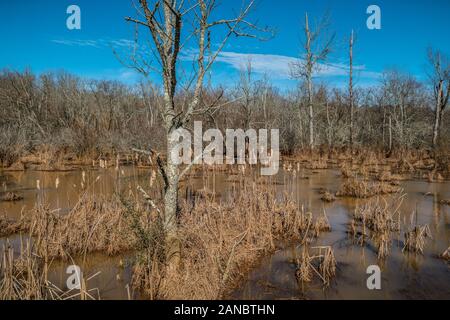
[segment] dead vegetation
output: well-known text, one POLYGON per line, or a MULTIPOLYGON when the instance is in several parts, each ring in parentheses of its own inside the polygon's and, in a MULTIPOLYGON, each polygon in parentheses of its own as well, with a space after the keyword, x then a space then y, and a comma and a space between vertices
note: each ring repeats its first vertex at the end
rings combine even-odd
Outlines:
POLYGON ((278 242, 296 240, 305 243, 322 231, 331 230, 328 220, 324 214, 315 221, 312 214, 298 209, 297 205, 285 197, 281 200, 276 200, 274 191, 270 192, 260 186, 253 186, 254 189, 234 194, 228 202, 216 203, 200 198, 193 203, 184 203, 180 215, 181 263, 178 269, 166 268, 157 250, 149 250, 146 259, 138 260, 135 266, 134 283, 152 298, 177 299, 216 299, 225 296, 247 272, 262 256, 275 250, 278 242))
POLYGON ((310 250, 307 246, 303 246, 301 254, 296 263, 296 277, 299 282, 304 283, 311 282, 316 275, 321 280, 324 286, 329 286, 332 279, 336 274, 336 260, 332 249, 330 246, 312 247, 310 250), (311 250, 313 253, 309 254, 311 250))
POLYGON ((427 238, 431 238, 431 232, 428 225, 424 225, 422 226, 415 226, 412 230, 405 232, 404 237, 405 235, 405 241, 404 246, 402 251, 404 252, 406 251, 410 252, 423 254, 424 251, 425 241, 427 238))
POLYGON ((39 205, 23 217, 16 228, 27 232, 34 237, 36 249, 39 255, 51 258, 61 258, 66 259, 70 256, 77 255, 84 255, 88 253, 101 251, 109 255, 117 254, 134 248, 137 240, 131 230, 131 223, 126 214, 121 201, 117 197, 107 198, 90 196, 85 193, 72 210, 64 216, 57 210, 51 210, 45 205, 39 205))
POLYGON ((321 199, 322 201, 330 203, 336 201, 336 196, 328 191, 326 191, 322 194, 321 199))
POLYGON ((447 260, 445 261, 450 261, 450 247, 446 249, 439 257, 442 259, 447 260))
POLYGON ((336 194, 336 196, 341 197, 367 198, 377 195, 383 195, 401 192, 401 188, 395 185, 383 182, 371 182, 360 179, 355 178, 351 178, 346 180, 341 186, 339 191, 336 194))
POLYGON ((9 202, 14 202, 22 200, 23 198, 22 196, 16 193, 12 192, 7 192, 7 193, 1 196, 0 197, 0 201, 9 202))
POLYGON ((8 217, 4 215, 0 215, 0 237, 6 237, 17 233, 21 231, 21 224, 8 218, 8 217))
POLYGON ((374 245, 377 249, 377 254, 379 259, 384 259, 389 255, 391 243, 391 233, 395 232, 399 232, 401 227, 400 222, 400 213, 399 209, 401 205, 404 196, 397 196, 389 202, 385 199, 381 197, 370 201, 363 205, 357 206, 354 212, 353 217, 349 225, 348 232, 351 237, 358 245, 363 246, 369 241, 373 241, 374 245))
POLYGON ((32 242, 28 240, 23 242, 21 238, 21 245, 17 256, 8 240, 2 249, 0 259, 0 300, 71 300, 75 299, 86 300, 95 300, 100 299, 99 288, 87 289, 87 282, 95 276, 85 279, 81 274, 80 281, 80 287, 71 289, 65 291, 55 285, 47 279, 48 262, 42 257, 38 255, 32 242))

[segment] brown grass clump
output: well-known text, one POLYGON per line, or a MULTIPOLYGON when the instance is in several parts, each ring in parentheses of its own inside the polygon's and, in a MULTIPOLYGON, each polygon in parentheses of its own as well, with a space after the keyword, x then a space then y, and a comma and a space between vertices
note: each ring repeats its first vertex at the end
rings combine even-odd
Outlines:
POLYGON ((56 210, 51 210, 45 205, 38 206, 22 219, 20 223, 23 230, 27 230, 34 238, 37 251, 40 255, 50 258, 67 258, 73 255, 78 255, 101 251, 111 255, 117 254, 135 248, 136 238, 131 230, 131 223, 120 200, 114 197, 109 199, 84 195, 70 212, 64 216, 56 210))
MULTIPOLYGON (((157 251, 149 251, 144 260, 138 261, 135 270, 139 270, 140 274, 135 273, 134 283, 153 298, 164 299, 216 299, 224 297, 262 256, 274 251, 279 241, 305 240, 309 236, 313 237, 315 223, 311 214, 299 209, 297 205, 286 197, 277 200, 275 189, 254 185, 252 190, 236 193, 228 200, 218 203, 200 198, 193 204, 187 202, 182 205, 180 213, 179 234, 181 246, 181 262, 177 269, 165 265, 157 251)), ((319 222, 320 227, 325 222, 319 222)))
POLYGON ((389 171, 381 171, 376 177, 377 180, 381 182, 397 182, 403 180, 405 179, 400 175, 398 174, 393 174, 389 171))
POLYGON ((0 201, 9 202, 14 202, 19 201, 23 199, 23 197, 15 193, 11 192, 7 192, 7 193, 3 195, 0 197, 0 201))
POLYGON ((331 230, 331 225, 329 221, 325 211, 323 211, 323 215, 317 218, 314 223, 313 226, 313 233, 315 237, 318 237, 319 236, 321 232, 330 232, 331 230))
POLYGON ((390 204, 383 198, 378 198, 363 205, 356 208, 354 214, 354 219, 359 222, 363 223, 366 227, 375 232, 396 231, 400 231, 400 215, 399 208, 403 198, 401 195, 396 201, 390 204))
POLYGON ((441 258, 448 261, 450 260, 450 247, 446 249, 440 256, 440 258, 441 258))
POLYGON ((322 201, 330 203, 336 201, 336 196, 333 194, 327 191, 325 191, 321 197, 321 199, 322 201))
POLYGON ((301 257, 297 261, 296 277, 298 281, 302 282, 308 282, 312 281, 313 277, 313 267, 311 263, 311 258, 309 255, 308 249, 305 245, 302 250, 301 257))
POLYGON ((328 164, 326 159, 324 159, 320 158, 322 159, 312 160, 306 165, 307 170, 308 169, 315 170, 319 170, 326 169, 328 168, 328 164))
POLYGON ((0 300, 69 300, 73 299, 90 300, 100 299, 99 295, 95 297, 95 293, 99 294, 98 288, 91 289, 87 289, 86 283, 89 279, 85 280, 82 275, 80 280, 81 286, 78 288, 64 291, 48 281, 47 276, 48 265, 45 259, 38 255, 32 242, 28 240, 25 243, 21 241, 21 246, 17 256, 7 240, 6 246, 3 246, 0 257, 0 300))
POLYGON ((21 231, 22 229, 21 224, 11 220, 6 217, 7 216, 0 215, 0 237, 4 237, 12 235, 21 231))
POLYGON ((335 196, 342 197, 368 198, 377 195, 382 195, 395 193, 399 192, 402 188, 383 182, 369 182, 362 180, 353 178, 355 179, 348 179, 341 185, 340 189, 335 196))
POLYGON ((350 178, 354 178, 355 176, 355 174, 351 167, 351 165, 347 162, 345 162, 341 167, 341 173, 342 177, 346 178, 346 179, 350 178))
POLYGON ((26 248, 20 252, 20 256, 16 259, 14 259, 14 250, 10 247, 3 247, 2 254, 0 261, 0 300, 40 300, 49 298, 45 283, 43 268, 44 268, 42 260, 34 256, 29 243, 27 243, 26 248))
POLYGON ((399 210, 404 196, 399 196, 392 200, 390 203, 383 198, 378 198, 356 208, 349 226, 348 234, 360 245, 363 246, 367 240, 373 240, 374 244, 377 249, 378 255, 378 259, 384 259, 389 255, 391 242, 391 232, 400 232, 400 214, 399 210))
POLYGON ((404 247, 402 251, 414 252, 423 254, 425 242, 426 238, 431 238, 431 232, 428 225, 421 226, 415 226, 412 230, 405 232, 405 242, 404 247))
POLYGON ((308 249, 305 245, 302 250, 301 257, 297 261, 296 277, 299 282, 309 282, 313 280, 313 274, 317 275, 322 281, 324 286, 329 286, 332 278, 336 275, 336 262, 332 248, 330 246, 314 247, 310 248, 316 252, 311 256, 308 249))

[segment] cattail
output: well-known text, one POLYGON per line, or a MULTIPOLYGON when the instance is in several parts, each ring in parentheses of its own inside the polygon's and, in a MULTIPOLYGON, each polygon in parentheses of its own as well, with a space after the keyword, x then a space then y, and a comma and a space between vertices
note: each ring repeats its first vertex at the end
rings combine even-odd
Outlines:
POLYGON ((156 173, 155 170, 152 170, 151 174, 150 183, 150 187, 152 187, 156 177, 156 173))

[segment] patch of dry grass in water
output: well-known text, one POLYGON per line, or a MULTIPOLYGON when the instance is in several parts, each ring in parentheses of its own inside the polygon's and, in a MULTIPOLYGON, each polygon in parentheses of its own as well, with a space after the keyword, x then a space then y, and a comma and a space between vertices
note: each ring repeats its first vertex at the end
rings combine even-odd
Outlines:
POLYGON ((406 251, 411 252, 423 254, 424 251, 425 241, 427 238, 431 238, 431 232, 428 225, 421 226, 415 226, 412 230, 405 232, 405 242, 404 247, 402 251, 406 251))
POLYGON ((332 249, 330 246, 312 247, 313 255, 310 254, 310 250, 307 245, 303 246, 301 255, 296 262, 297 267, 296 270, 296 277, 299 282, 310 282, 314 279, 314 275, 318 276, 321 280, 324 286, 329 286, 331 280, 336 274, 336 260, 332 249))
POLYGON ((23 197, 21 195, 11 192, 7 192, 7 193, 1 196, 0 197, 0 201, 9 202, 14 202, 18 201, 23 200, 23 197))
POLYGON ((139 269, 140 273, 135 275, 135 279, 144 291, 153 298, 164 299, 216 299, 225 297, 230 291, 264 255, 274 251, 279 241, 305 240, 316 235, 320 231, 330 230, 328 221, 325 216, 313 221, 312 214, 298 209, 297 205, 286 196, 282 199, 275 199, 275 189, 253 185, 253 189, 234 194, 229 201, 218 203, 200 198, 193 206, 187 203, 182 206, 179 227, 179 234, 182 246, 181 251, 181 266, 177 269, 168 269, 162 263, 158 263, 158 254, 152 251, 152 256, 148 257, 146 265, 136 264, 135 269, 139 269))
POLYGON ((333 194, 327 191, 326 191, 322 194, 321 199, 322 201, 330 203, 336 201, 336 196, 333 194))
POLYGON ((400 213, 399 209, 405 195, 401 195, 388 202, 385 198, 379 197, 376 199, 372 200, 361 206, 357 206, 354 212, 353 217, 350 223, 348 232, 359 245, 363 246, 369 239, 373 240, 374 244, 377 249, 379 259, 384 259, 389 255, 391 242, 391 232, 400 232, 400 213))
POLYGON ((33 237, 38 253, 49 258, 67 258, 74 255, 83 255, 93 252, 104 252, 109 255, 114 255, 134 248, 137 240, 131 229, 131 222, 121 201, 116 197, 105 198, 92 196, 85 194, 68 214, 60 214, 58 210, 51 210, 45 205, 38 206, 20 220, 20 229, 26 231, 33 237))
POLYGON ((85 279, 82 275, 80 280, 81 286, 77 289, 71 289, 67 291, 63 291, 47 279, 47 275, 48 265, 44 258, 38 255, 36 251, 36 247, 28 240, 24 242, 21 240, 20 250, 17 256, 7 240, 6 245, 4 245, 0 254, 0 300, 68 300, 72 299, 91 300, 100 299, 99 288, 88 289, 86 284, 89 279, 85 279))
POLYGON ((370 182, 363 180, 355 178, 351 178, 346 180, 341 186, 339 191, 336 194, 336 196, 341 197, 367 198, 377 195, 383 195, 401 192, 401 188, 395 185, 383 182, 370 182))
POLYGON ((440 258, 445 260, 450 261, 450 247, 446 249, 440 256, 440 258))
POLYGON ((6 237, 17 233, 21 231, 23 229, 22 228, 21 224, 12 220, 8 219, 8 217, 3 215, 0 215, 0 237, 6 237))

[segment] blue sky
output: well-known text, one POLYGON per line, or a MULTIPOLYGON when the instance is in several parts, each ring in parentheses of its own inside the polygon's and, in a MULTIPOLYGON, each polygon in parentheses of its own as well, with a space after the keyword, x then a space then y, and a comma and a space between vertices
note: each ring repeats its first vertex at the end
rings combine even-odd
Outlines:
MULTIPOLYGON (((276 36, 269 41, 263 42, 251 39, 232 39, 220 56, 213 70, 214 84, 231 85, 238 77, 238 71, 247 60, 251 59, 256 76, 261 76, 266 73, 274 84, 283 88, 292 87, 295 83, 289 76, 289 65, 301 52, 301 30, 304 14, 307 10, 311 18, 318 17, 327 11, 331 14, 332 26, 337 38, 329 60, 330 66, 317 75, 321 80, 336 85, 342 84, 346 81, 347 43, 350 31, 354 29, 357 35, 354 55, 358 73, 357 84, 363 86, 377 83, 382 71, 388 68, 395 68, 412 73, 420 79, 425 80, 426 50, 430 45, 450 55, 449 0, 414 0, 410 1, 396 0, 259 0, 255 12, 251 15, 263 26, 267 25, 277 30, 276 36), (382 30, 368 30, 366 26, 366 9, 372 3, 382 8, 382 30)), ((24 69, 28 68, 37 73, 65 70, 83 77, 118 80, 131 84, 139 78, 133 71, 124 67, 113 54, 111 47, 124 48, 127 41, 133 39, 134 27, 124 21, 124 16, 136 16, 130 0, 111 1, 103 0, 39 0, 8 1, 0 0, 0 35, 1 41, 0 68, 24 69), (72 4, 77 4, 81 9, 82 30, 67 30, 66 25, 66 8, 72 4)), ((220 14, 227 18, 234 8, 239 8, 242 0, 221 0, 220 14)), ((151 79, 158 81, 158 74, 152 74, 151 79)), ((141 30, 141 35, 146 36, 145 30, 141 30)), ((189 61, 184 61, 183 65, 190 65, 189 61)))

